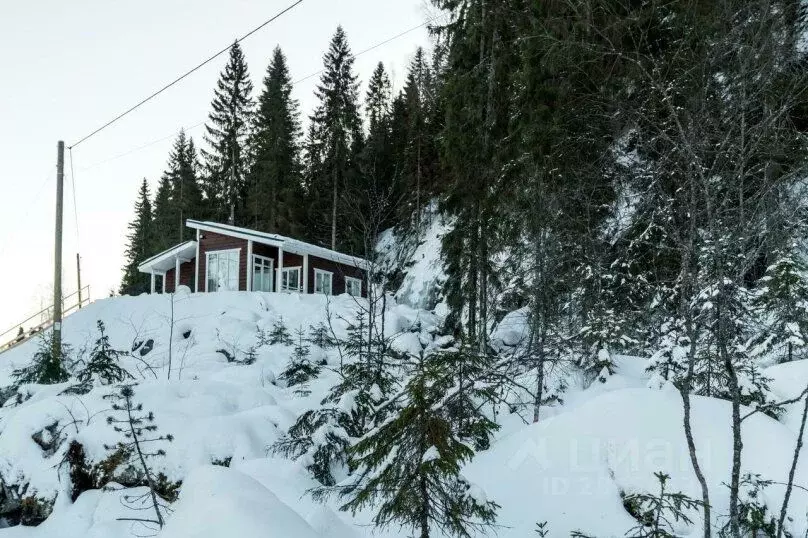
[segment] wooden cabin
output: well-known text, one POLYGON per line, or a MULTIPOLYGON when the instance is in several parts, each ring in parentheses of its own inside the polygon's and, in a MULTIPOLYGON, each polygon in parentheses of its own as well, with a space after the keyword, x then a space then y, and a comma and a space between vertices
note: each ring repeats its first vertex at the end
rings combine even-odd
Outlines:
POLYGON ((186 225, 196 231, 196 239, 175 246, 148 259, 139 265, 139 271, 151 275, 151 292, 171 293, 182 285, 196 292, 233 291, 276 291, 299 293, 320 293, 328 295, 349 294, 355 296, 367 296, 366 276, 368 265, 366 260, 284 236, 252 230, 245 228, 205 221, 187 220, 186 225))

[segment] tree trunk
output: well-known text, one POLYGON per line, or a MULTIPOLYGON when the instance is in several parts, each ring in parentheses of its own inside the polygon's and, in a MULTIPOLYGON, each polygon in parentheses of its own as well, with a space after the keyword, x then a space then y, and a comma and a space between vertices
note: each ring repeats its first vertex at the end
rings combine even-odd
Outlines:
POLYGON ((797 466, 798 460, 803 444, 803 439, 806 422, 808 415, 808 394, 806 394, 797 441, 795 448, 784 497, 780 512, 777 528, 777 538, 781 538, 784 533, 784 528, 787 512, 789 502, 793 487, 795 473, 797 466))
POLYGON ((337 215, 338 186, 337 177, 338 176, 336 166, 333 175, 332 201, 331 230, 331 249, 336 251, 336 237, 337 215))

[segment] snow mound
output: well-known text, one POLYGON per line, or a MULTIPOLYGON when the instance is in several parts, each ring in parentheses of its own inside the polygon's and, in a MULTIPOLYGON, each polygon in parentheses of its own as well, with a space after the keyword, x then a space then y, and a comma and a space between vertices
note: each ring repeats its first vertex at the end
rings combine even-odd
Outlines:
MULTIPOLYGON (((636 523, 623 508, 621 494, 643 492, 656 493, 659 486, 653 474, 662 470, 670 475, 669 491, 679 491, 700 500, 700 490, 691 466, 682 427, 682 406, 679 394, 674 391, 655 391, 642 388, 617 390, 601 394, 574 408, 537 424, 525 427, 500 440, 488 451, 479 453, 463 472, 468 478, 481 486, 490 498, 500 504, 498 523, 505 526, 497 535, 502 538, 531 536, 537 522, 547 521, 551 536, 567 536, 576 529, 598 537, 621 536, 636 523)), ((693 429, 699 455, 711 492, 711 503, 719 517, 713 524, 722 524, 721 515, 728 513, 728 490, 724 483, 730 475, 732 449, 731 412, 729 402, 694 396, 693 403, 693 429)), ((796 436, 787 428, 765 415, 755 415, 743 423, 743 472, 759 473, 762 478, 785 483, 796 436)), ((805 510, 808 505, 808 493, 794 490, 790 512, 795 520, 794 535, 803 535, 805 531, 805 510)), ((779 509, 785 487, 775 484, 765 490, 765 500, 770 508, 779 509)), ((800 464, 795 483, 805 483, 808 478, 808 466, 800 464)), ((695 524, 689 531, 696 533, 701 524, 698 513, 688 514, 695 524)), ((802 464, 808 457, 807 452, 802 455, 802 464)))
POLYGON ((189 474, 183 488, 183 492, 167 525, 158 536, 162 538, 227 538, 233 536, 244 538, 318 538, 318 534, 291 508, 282 502, 269 490, 254 479, 236 470, 214 466, 199 467, 189 474))

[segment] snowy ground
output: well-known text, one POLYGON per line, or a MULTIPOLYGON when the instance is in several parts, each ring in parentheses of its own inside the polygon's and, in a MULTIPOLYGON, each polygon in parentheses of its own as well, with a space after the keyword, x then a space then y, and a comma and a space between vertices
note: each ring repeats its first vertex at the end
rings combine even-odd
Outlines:
MULTIPOLYGON (((273 383, 289 358, 291 347, 280 345, 257 348, 255 364, 230 363, 220 349, 241 361, 255 345, 259 329, 269 329, 280 317, 292 331, 322 322, 330 310, 337 333, 342 335, 357 306, 352 298, 271 294, 237 292, 213 294, 178 294, 174 300, 174 329, 171 337, 171 298, 165 295, 100 300, 65 320, 64 336, 76 353, 89 348, 97 336, 96 320, 104 320, 114 347, 129 351, 137 341, 145 342, 123 363, 138 379, 136 398, 154 413, 161 432, 175 435, 163 458, 154 459, 155 469, 184 484, 161 537, 403 537, 411 534, 405 529, 371 530, 371 512, 351 516, 338 510, 337 503, 318 505, 305 492, 316 484, 301 464, 267 455, 267 449, 303 411, 315 406, 336 378, 329 371, 310 385, 311 395, 303 398, 273 383), (154 341, 149 353, 139 354, 149 339, 154 341), (210 465, 230 458, 230 468, 210 465), (171 376, 169 380, 169 343, 171 348, 171 376)), ((671 475, 671 487, 697 498, 699 491, 689 463, 682 431, 681 401, 675 390, 648 390, 643 359, 619 356, 618 374, 588 389, 572 385, 561 407, 549 411, 539 424, 526 425, 516 415, 500 414, 503 427, 491 449, 480 453, 463 472, 499 504, 499 537, 533 537, 536 522, 547 521, 551 537, 562 537, 577 529, 597 537, 621 536, 636 523, 622 507, 621 494, 658 489, 653 472, 664 471, 671 475)), ((66 494, 66 476, 60 462, 71 439, 83 443, 92 462, 108 455, 103 446, 117 438, 105 421, 110 402, 102 397, 111 390, 101 387, 84 396, 59 396, 66 385, 26 387, 31 397, 18 406, 9 401, 0 411, 0 474, 8 482, 29 484, 27 494, 57 501, 52 516, 40 526, 0 529, 0 537, 51 538, 113 538, 151 534, 142 524, 117 520, 122 517, 143 517, 143 513, 126 507, 121 497, 136 495, 137 490, 86 491, 72 504, 66 494), (61 441, 53 455, 46 452, 31 437, 56 422, 61 441)), ((693 399, 694 431, 720 525, 726 511, 731 445, 729 404, 711 398, 693 399)), ((744 470, 778 482, 785 481, 801 409, 796 405, 780 423, 761 414, 744 422, 744 470)), ((808 381, 808 362, 770 368, 774 391, 785 397, 799 393, 808 381)), ((425 337, 438 321, 433 314, 397 304, 387 313, 388 327, 405 329, 418 322, 425 337)), ((35 340, 2 355, 0 363, 0 386, 9 385, 11 370, 28 362, 36 347, 35 340)), ((796 489, 792 501, 793 531, 798 535, 805 533, 808 494, 796 489)), ((772 484, 763 495, 772 508, 779 506, 784 488, 772 484)), ((808 463, 798 469, 797 484, 808 484, 808 463)), ((520 329, 513 325, 499 334, 507 339, 520 329)), ((333 353, 324 356, 336 368, 339 358, 333 353)), ((685 526, 681 534, 699 534, 685 526)))

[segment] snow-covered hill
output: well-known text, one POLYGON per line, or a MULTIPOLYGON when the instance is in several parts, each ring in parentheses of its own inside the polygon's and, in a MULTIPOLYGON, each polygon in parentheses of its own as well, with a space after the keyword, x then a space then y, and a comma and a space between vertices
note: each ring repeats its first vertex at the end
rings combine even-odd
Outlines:
MULTIPOLYGON (((165 456, 152 459, 154 470, 182 486, 160 537, 406 537, 408 529, 379 532, 368 526, 373 513, 346 514, 334 500, 318 505, 306 492, 317 484, 301 463, 269 455, 267 450, 303 411, 316 407, 337 377, 328 367, 303 396, 275 381, 293 351, 288 345, 259 345, 259 335, 281 320, 291 331, 308 329, 331 318, 336 335, 343 336, 358 306, 353 298, 234 292, 230 293, 105 298, 66 319, 63 332, 75 356, 85 353, 98 336, 97 321, 103 320, 113 347, 131 352, 121 362, 137 378, 136 399, 154 414, 159 433, 172 434, 175 441, 165 444, 165 456)), ((478 453, 463 474, 499 505, 498 536, 533 537, 537 522, 547 521, 548 536, 567 536, 575 529, 597 537, 621 536, 636 523, 623 508, 622 494, 657 490, 655 471, 671 474, 670 488, 697 497, 699 490, 688 459, 682 428, 682 405, 677 391, 647 389, 643 359, 619 356, 617 373, 604 383, 570 388, 564 403, 536 425, 528 425, 504 406, 496 417, 503 427, 490 449, 478 453)), ((0 408, 0 475, 4 483, 0 504, 8 509, 17 497, 54 505, 52 514, 38 527, 19 526, 0 531, 0 537, 61 538, 113 538, 151 534, 140 523, 118 519, 145 517, 131 501, 145 490, 109 484, 104 490, 86 490, 72 503, 67 453, 73 441, 82 444, 88 466, 106 459, 119 435, 107 423, 112 387, 97 387, 85 395, 60 394, 68 384, 24 387, 0 408)), ((694 433, 710 487, 718 525, 727 509, 726 481, 731 455, 730 407, 727 402, 706 398, 693 399, 694 433)), ((780 422, 759 414, 744 422, 744 471, 784 483, 798 425, 796 407, 780 422)), ((385 322, 394 330, 417 327, 420 333, 408 333, 395 344, 405 351, 414 345, 412 339, 432 339, 440 320, 432 313, 402 305, 390 305, 385 322)), ((784 397, 798 394, 808 381, 808 366, 800 363, 770 368, 775 390, 784 397)), ((28 364, 37 344, 34 340, 0 356, 0 386, 10 385, 12 369, 28 364)), ((808 494, 797 489, 791 502, 794 534, 804 534, 808 494)), ((784 487, 773 483, 762 495, 771 508, 779 506, 784 487)), ((334 350, 312 350, 335 369, 340 359, 334 350)), ((808 485, 808 467, 800 465, 795 482, 808 485)), ((501 339, 519 330, 511 324, 500 331, 501 339)), ((698 526, 698 513, 690 514, 698 526)))

